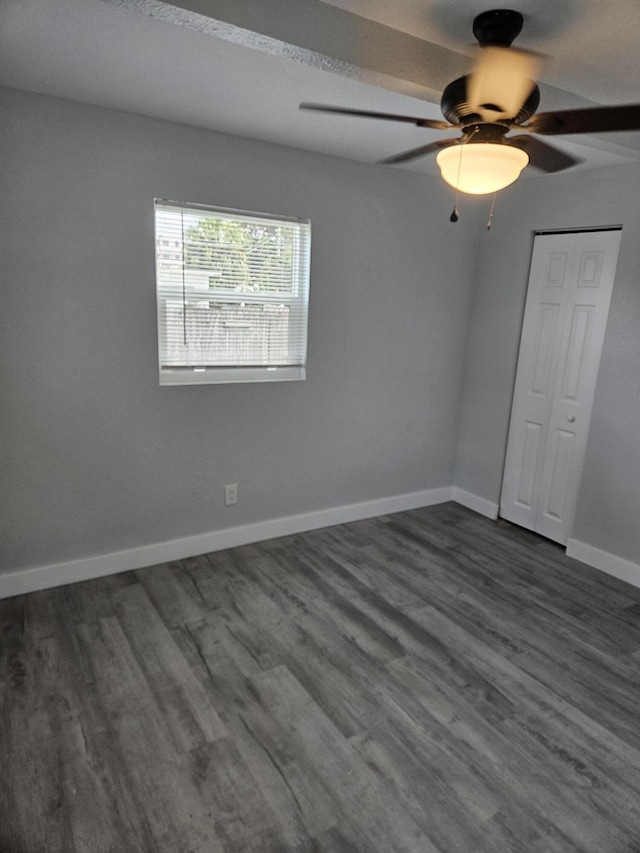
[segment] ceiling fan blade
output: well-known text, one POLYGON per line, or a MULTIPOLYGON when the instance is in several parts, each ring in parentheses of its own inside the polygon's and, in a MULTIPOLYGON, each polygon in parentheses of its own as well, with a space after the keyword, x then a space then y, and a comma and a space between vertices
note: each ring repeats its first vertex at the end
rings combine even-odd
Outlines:
POLYGON ((588 108, 541 113, 533 116, 524 128, 533 132, 547 135, 588 133, 633 130, 640 130, 640 104, 629 104, 626 105, 588 108))
POLYGON ((404 162, 415 159, 422 156, 433 153, 441 149, 454 144, 458 144, 458 140, 452 137, 451 139, 441 140, 395 155, 380 161, 381 164, 392 164, 404 162))
POLYGON ((506 138, 506 143, 525 151, 529 156, 531 165, 549 173, 561 171, 579 163, 580 159, 569 155, 550 145, 532 136, 523 134, 506 138))
POLYGON ((467 100, 470 107, 486 119, 515 118, 535 86, 535 81, 541 70, 543 62, 542 56, 531 52, 496 46, 487 46, 482 48, 478 62, 469 76, 467 87, 467 100))
POLYGON ((441 120, 434 120, 387 113, 370 111, 318 104, 310 103, 300 103, 299 108, 303 110, 311 110, 342 115, 347 115, 386 120, 409 123, 422 127, 442 130, 452 128, 450 124, 441 120))

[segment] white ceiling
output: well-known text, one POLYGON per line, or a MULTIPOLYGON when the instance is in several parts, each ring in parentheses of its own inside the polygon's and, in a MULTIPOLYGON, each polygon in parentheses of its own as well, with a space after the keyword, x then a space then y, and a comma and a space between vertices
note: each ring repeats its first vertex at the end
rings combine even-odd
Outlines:
MULTIPOLYGON (((2 84, 320 152, 371 162, 443 137, 442 133, 401 124, 300 112, 297 104, 309 101, 440 119, 439 94, 446 83, 469 70, 474 52, 471 28, 475 14, 501 5, 482 0, 178 0, 174 6, 154 0, 4 0, 0 5, 0 80, 2 84)), ((640 4, 635 0, 509 0, 508 6, 524 13, 525 25, 516 45, 544 53, 549 58, 541 77, 541 111, 587 105, 640 102, 640 4)), ((640 132, 549 140, 584 161, 578 169, 640 160, 640 132)), ((429 156, 399 167, 432 174, 435 164, 429 156)))

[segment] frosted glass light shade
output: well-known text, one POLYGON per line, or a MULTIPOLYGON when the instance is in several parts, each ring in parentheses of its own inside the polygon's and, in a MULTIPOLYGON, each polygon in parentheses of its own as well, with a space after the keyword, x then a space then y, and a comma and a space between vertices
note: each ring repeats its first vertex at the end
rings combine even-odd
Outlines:
POLYGON ((443 179, 451 186, 465 193, 482 195, 495 192, 506 187, 516 180, 529 161, 528 153, 507 144, 488 143, 480 142, 446 147, 437 154, 436 161, 441 170, 443 179))

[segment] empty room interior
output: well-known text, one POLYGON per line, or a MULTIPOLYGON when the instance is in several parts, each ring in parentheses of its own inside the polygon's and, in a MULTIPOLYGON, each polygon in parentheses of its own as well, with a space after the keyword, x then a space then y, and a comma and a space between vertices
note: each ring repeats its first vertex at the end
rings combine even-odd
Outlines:
POLYGON ((0 734, 0 853, 640 853, 640 10, 634 0, 513 0, 506 10, 479 0, 157 0, 6 0, 0 6, 1 305, 0 734))

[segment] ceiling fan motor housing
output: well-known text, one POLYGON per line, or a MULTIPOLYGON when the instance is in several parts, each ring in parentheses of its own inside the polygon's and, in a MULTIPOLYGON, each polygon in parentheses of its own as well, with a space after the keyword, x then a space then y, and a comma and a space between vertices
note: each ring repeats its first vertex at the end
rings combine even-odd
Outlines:
MULTIPOLYGON (((446 86, 443 92, 441 100, 441 109, 444 116, 451 124, 456 126, 473 124, 486 121, 468 102, 467 94, 469 75, 456 79, 446 86)), ((538 85, 534 85, 532 91, 516 116, 510 117, 509 123, 521 124, 531 117, 536 111, 540 102, 540 93, 538 85)))

